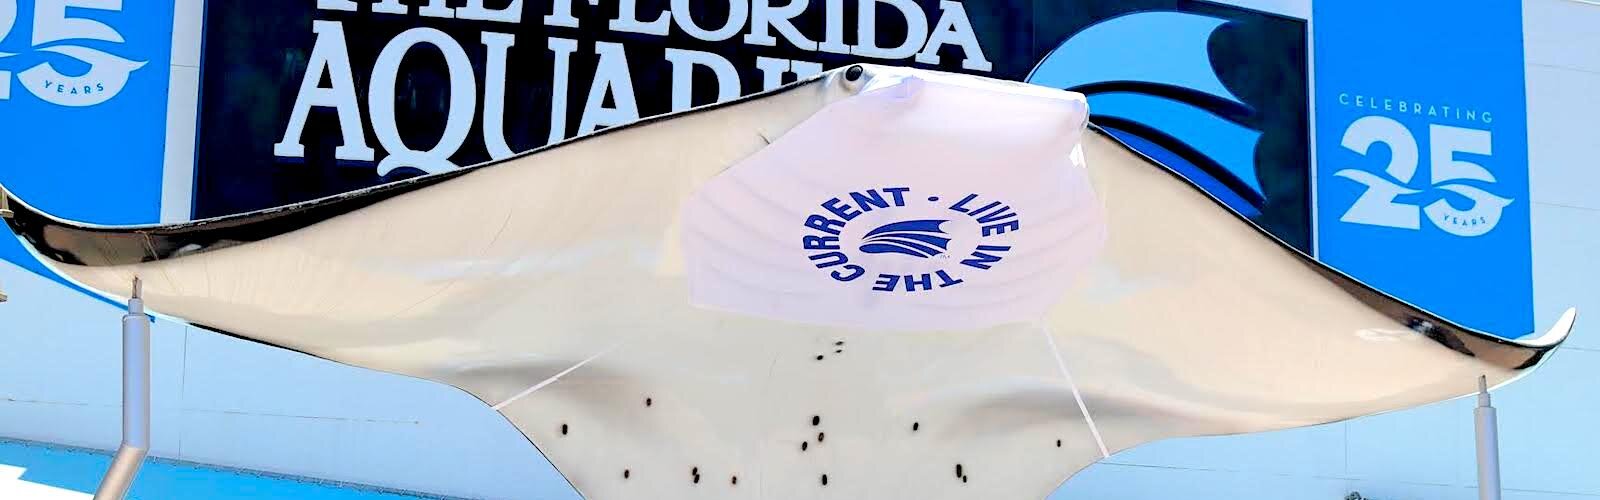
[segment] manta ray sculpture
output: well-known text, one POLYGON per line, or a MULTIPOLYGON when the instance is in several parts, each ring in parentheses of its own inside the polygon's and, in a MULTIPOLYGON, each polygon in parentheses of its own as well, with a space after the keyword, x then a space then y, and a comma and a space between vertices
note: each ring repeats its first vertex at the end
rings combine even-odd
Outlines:
POLYGON ((1164 438, 1263 431, 1332 422, 1471 394, 1480 375, 1499 385, 1530 371, 1567 336, 1575 315, 1571 311, 1548 333, 1522 341, 1476 332, 1385 295, 1288 247, 1168 170, 1087 125, 1088 108, 1079 94, 989 79, 856 65, 748 98, 619 127, 493 163, 270 210, 172 225, 108 228, 62 221, 12 198, 11 230, 64 277, 114 296, 140 276, 149 308, 217 331, 334 361, 446 383, 469 392, 505 415, 588 498, 997 498, 1043 498, 1073 473, 1111 453, 1164 438))

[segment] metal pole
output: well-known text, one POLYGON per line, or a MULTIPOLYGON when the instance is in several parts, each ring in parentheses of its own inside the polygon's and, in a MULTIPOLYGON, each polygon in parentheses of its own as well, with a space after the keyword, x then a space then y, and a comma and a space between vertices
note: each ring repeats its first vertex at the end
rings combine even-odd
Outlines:
MULTIPOLYGON (((9 219, 14 217, 14 213, 9 206, 9 195, 4 187, 0 187, 0 219, 9 219)), ((7 302, 9 297, 2 291, 0 291, 0 303, 7 302)), ((0 224, 4 224, 4 222, 0 222, 0 224)))
POLYGON ((122 328, 123 336, 123 384, 122 441, 112 463, 94 496, 94 500, 121 500, 125 498, 148 452, 150 431, 149 414, 150 387, 149 382, 150 363, 149 358, 149 319, 145 316, 140 279, 135 278, 127 314, 123 318, 122 328))
POLYGON ((1478 467, 1479 500, 1501 500, 1501 493, 1496 410, 1492 405, 1485 376, 1480 376, 1479 384, 1478 405, 1475 409, 1476 425, 1476 447, 1478 467))
POLYGON ((14 212, 9 208, 9 193, 2 187, 0 187, 0 218, 11 218, 14 216, 14 212))

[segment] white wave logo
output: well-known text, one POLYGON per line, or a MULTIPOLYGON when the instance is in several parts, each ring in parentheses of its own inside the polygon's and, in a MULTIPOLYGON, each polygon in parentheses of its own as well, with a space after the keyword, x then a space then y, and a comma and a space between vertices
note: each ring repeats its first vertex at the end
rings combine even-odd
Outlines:
MULTIPOLYGON (((67 75, 60 72, 49 62, 42 62, 18 73, 17 80, 33 95, 47 102, 62 106, 85 107, 103 103, 120 93, 127 83, 132 72, 146 65, 146 61, 132 61, 88 46, 56 42, 83 40, 124 43, 123 37, 113 28, 99 21, 67 16, 67 8, 121 11, 122 0, 38 0, 34 7, 32 42, 35 52, 61 55, 74 59, 88 66, 88 71, 78 75, 67 75)), ((18 9, 16 0, 0 0, 0 41, 10 33, 15 24, 18 9)), ((9 71, 0 70, 0 100, 10 99, 11 75, 9 71)), ((0 52, 0 62, 19 54, 0 52)))
POLYGON ((1343 222, 1406 229, 1419 230, 1421 215, 1426 214, 1429 221, 1441 230, 1457 236, 1472 237, 1484 235, 1498 225, 1504 211, 1514 200, 1501 197, 1468 183, 1494 184, 1496 178, 1481 165, 1455 157, 1457 153, 1487 156, 1492 153, 1491 131, 1433 124, 1429 126, 1431 177, 1431 188, 1446 191, 1426 206, 1398 201, 1402 197, 1423 194, 1426 190, 1407 187, 1414 179, 1420 159, 1416 138, 1404 125, 1393 119, 1381 116, 1366 116, 1351 123, 1341 142, 1342 147, 1366 156, 1372 146, 1379 143, 1386 144, 1390 151, 1389 163, 1383 171, 1388 177, 1353 168, 1339 170, 1333 175, 1365 185, 1366 190, 1339 219, 1343 222), (1468 209, 1457 209, 1448 199, 1452 194, 1471 204, 1468 209))

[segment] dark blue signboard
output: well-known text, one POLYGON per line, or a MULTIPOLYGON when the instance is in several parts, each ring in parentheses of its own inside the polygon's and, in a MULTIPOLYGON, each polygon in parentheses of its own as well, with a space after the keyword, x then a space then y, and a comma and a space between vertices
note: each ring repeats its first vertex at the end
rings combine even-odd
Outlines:
POLYGON ((1433 2, 1398 2, 1374 0, 1317 1, 1314 14, 1316 39, 1317 223, 1321 259, 1381 289, 1458 322, 1503 334, 1523 334, 1533 330, 1526 102, 1520 2, 1487 2, 1465 8, 1433 2))
POLYGON ((775 7, 768 2, 636 0, 525 2, 360 1, 280 2, 212 0, 207 9, 196 216, 209 217, 266 208, 495 159, 611 125, 769 89, 805 75, 857 62, 924 67, 1076 89, 1091 95, 1097 122, 1149 153, 1168 161, 1288 242, 1308 251, 1311 241, 1306 22, 1208 2, 1169 0, 1078 0, 1055 2, 900 0, 801 1, 775 7))

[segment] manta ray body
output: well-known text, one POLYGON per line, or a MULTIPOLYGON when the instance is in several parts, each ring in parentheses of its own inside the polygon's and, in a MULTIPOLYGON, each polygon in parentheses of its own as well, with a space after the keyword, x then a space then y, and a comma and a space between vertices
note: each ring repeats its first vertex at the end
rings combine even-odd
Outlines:
POLYGON ((115 298, 138 276, 152 310, 231 335, 338 362, 445 383, 467 391, 503 414, 589 499, 1044 498, 1072 474, 1112 453, 1165 438, 1254 432, 1332 422, 1472 394, 1480 376, 1505 384, 1538 365, 1565 337, 1575 317, 1571 311, 1548 333, 1474 331, 1388 296, 1283 244, 1176 174, 1093 127, 1081 94, 968 76, 855 65, 751 97, 621 126, 500 161, 259 212, 171 225, 108 227, 60 221, 8 195, 11 229, 55 272, 115 298))

